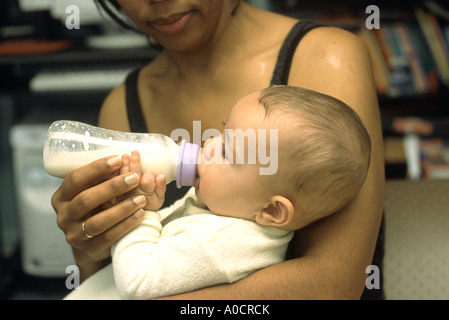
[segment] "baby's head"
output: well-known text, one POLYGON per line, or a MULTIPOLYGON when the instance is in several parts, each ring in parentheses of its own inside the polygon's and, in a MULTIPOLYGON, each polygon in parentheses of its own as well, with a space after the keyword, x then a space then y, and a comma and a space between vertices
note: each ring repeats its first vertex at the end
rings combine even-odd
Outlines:
POLYGON ((371 147, 369 136, 363 124, 355 112, 344 103, 332 97, 302 88, 285 86, 274 86, 249 95, 241 99, 232 109, 222 136, 213 139, 204 145, 203 158, 210 158, 212 152, 223 149, 224 162, 204 161, 198 165, 199 180, 196 186, 198 197, 216 214, 253 220, 259 223, 294 230, 301 228, 346 206, 360 189, 365 180, 369 165, 371 147), (249 156, 250 150, 256 151, 258 156, 267 155, 276 151, 277 171, 272 175, 260 175, 260 168, 264 166, 260 158, 254 163, 239 164, 238 159, 243 157, 237 150, 244 150, 249 156), (256 138, 250 143, 250 134, 245 135, 245 139, 239 139, 227 133, 237 131, 248 133, 254 132, 256 138), (273 132, 277 134, 273 140, 273 132))
POLYGON ((314 91, 296 87, 276 86, 262 90, 258 101, 266 109, 266 118, 271 126, 279 129, 279 167, 276 179, 272 182, 278 185, 280 191, 293 202, 296 211, 292 226, 299 228, 337 211, 347 205, 359 191, 365 181, 370 162, 371 144, 368 132, 358 115, 351 108, 341 101, 332 97, 314 91))

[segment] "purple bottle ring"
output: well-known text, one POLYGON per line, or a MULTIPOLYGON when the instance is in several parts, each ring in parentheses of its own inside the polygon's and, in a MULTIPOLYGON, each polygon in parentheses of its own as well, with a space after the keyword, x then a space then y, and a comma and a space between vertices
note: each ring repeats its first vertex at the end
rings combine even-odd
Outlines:
POLYGON ((180 145, 177 169, 176 184, 178 189, 182 186, 193 186, 195 182, 196 177, 197 163, 199 148, 197 144, 188 143, 184 140, 182 140, 180 145))

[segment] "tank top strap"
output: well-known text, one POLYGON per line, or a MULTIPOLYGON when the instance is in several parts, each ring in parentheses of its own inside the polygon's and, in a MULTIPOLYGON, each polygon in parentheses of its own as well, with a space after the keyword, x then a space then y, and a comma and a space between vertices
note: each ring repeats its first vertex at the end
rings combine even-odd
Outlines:
POLYGON ((145 122, 142 110, 139 96, 138 91, 138 78, 141 68, 131 71, 126 78, 125 83, 126 106, 128 118, 129 123, 131 132, 142 133, 149 132, 145 122))
POLYGON ((279 53, 272 79, 271 80, 270 85, 287 85, 291 66, 294 54, 299 43, 306 34, 310 31, 318 27, 323 26, 315 22, 305 20, 301 20, 293 26, 291 30, 285 39, 279 53))

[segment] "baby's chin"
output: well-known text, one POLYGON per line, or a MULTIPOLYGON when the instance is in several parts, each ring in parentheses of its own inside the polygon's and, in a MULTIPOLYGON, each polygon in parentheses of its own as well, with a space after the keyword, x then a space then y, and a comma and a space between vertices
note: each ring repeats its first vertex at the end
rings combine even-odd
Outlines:
POLYGON ((204 202, 204 201, 201 194, 199 187, 195 187, 195 194, 198 200, 204 204, 205 206, 206 204, 206 209, 207 207, 210 211, 210 207, 209 209, 206 202, 204 202))

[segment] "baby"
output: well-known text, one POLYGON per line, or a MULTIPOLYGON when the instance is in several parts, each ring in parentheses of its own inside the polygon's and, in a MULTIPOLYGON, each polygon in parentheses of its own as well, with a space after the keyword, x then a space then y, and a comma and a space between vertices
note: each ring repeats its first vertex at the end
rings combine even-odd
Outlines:
MULTIPOLYGON (((341 101, 326 95, 298 87, 274 86, 248 95, 238 101, 230 113, 223 134, 206 142, 199 155, 195 185, 183 199, 177 201, 171 207, 156 211, 162 205, 160 201, 148 201, 143 222, 114 245, 112 249, 112 265, 116 287, 121 298, 134 299, 147 299, 178 294, 217 284, 234 282, 257 270, 284 260, 288 244, 293 236, 293 232, 335 212, 347 205, 360 189, 365 180, 369 165, 371 149, 369 135, 356 113, 341 101), (241 150, 250 151, 251 145, 249 139, 239 139, 226 133, 237 129, 254 132, 258 135, 276 132, 276 139, 257 139, 257 144, 261 141, 270 141, 261 148, 277 152, 278 167, 274 174, 260 174, 260 169, 265 165, 260 162, 239 161, 242 157, 241 150)), ((160 176, 154 180, 156 199, 164 199, 165 179, 160 176)))

